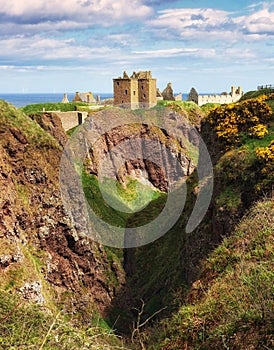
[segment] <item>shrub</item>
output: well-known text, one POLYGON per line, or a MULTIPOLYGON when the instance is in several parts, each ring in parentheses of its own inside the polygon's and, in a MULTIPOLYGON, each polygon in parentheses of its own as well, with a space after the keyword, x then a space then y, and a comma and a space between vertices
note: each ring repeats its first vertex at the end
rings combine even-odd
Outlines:
POLYGON ((254 137, 260 139, 264 138, 268 133, 268 130, 265 125, 261 124, 257 124, 249 129, 249 133, 247 134, 251 137, 254 137))
POLYGON ((257 184, 256 188, 256 192, 265 191, 271 195, 273 195, 272 190, 273 192, 274 176, 274 140, 272 140, 267 147, 260 147, 256 148, 256 154, 258 161, 258 167, 260 170, 262 178, 262 180, 257 184))
POLYGON ((222 148, 226 150, 240 143, 242 136, 246 134, 251 137, 262 138, 268 134, 267 126, 272 117, 273 113, 272 110, 266 102, 268 98, 267 96, 261 96, 256 99, 252 99, 237 103, 227 105, 223 105, 213 109, 208 115, 207 119, 213 128, 222 148))

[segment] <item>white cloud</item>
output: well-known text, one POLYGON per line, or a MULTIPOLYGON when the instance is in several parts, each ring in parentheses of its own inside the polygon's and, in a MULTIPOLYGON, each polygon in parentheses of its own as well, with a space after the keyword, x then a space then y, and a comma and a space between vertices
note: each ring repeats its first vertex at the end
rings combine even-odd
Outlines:
POLYGON ((271 12, 269 8, 265 8, 261 10, 250 15, 245 17, 241 17, 235 20, 236 23, 241 27, 244 32, 248 34, 259 35, 274 35, 274 11, 271 12))
POLYGON ((54 0, 15 0, 8 2, 4 0, 0 0, 0 15, 5 22, 14 21, 20 24, 36 24, 50 21, 54 23, 60 22, 64 24, 75 23, 82 24, 83 26, 92 25, 108 26, 125 22, 135 19, 140 19, 145 18, 153 13, 152 8, 142 4, 141 0, 134 0, 130 1, 124 0, 68 0, 64 1, 54 0))
POLYGON ((22 64, 27 61, 33 60, 42 61, 71 60, 84 60, 88 61, 93 59, 115 57, 119 50, 112 49, 106 46, 90 47, 82 46, 76 43, 74 38, 70 38, 65 40, 61 40, 49 38, 45 38, 37 35, 33 37, 27 37, 17 36, 13 38, 4 39, 0 40, 0 47, 5 47, 5 50, 0 52, 0 60, 10 59, 11 61, 15 61, 22 64))
POLYGON ((149 30, 157 37, 166 40, 183 40, 187 41, 191 40, 202 41, 224 41, 231 42, 239 41, 243 39, 250 40, 250 35, 252 35, 252 39, 266 39, 270 36, 274 35, 274 12, 272 9, 273 2, 267 3, 265 2, 260 4, 261 10, 257 6, 249 8, 252 12, 244 16, 240 16, 234 13, 216 9, 187 8, 162 10, 158 12, 158 17, 148 21, 149 30))
POLYGON ((217 54, 216 53, 215 49, 192 48, 171 48, 173 49, 152 50, 140 51, 136 51, 132 53, 135 54, 140 58, 140 57, 145 58, 166 58, 183 56, 188 57, 204 57, 202 58, 209 57, 213 57, 217 54))
POLYGON ((216 39, 216 37, 220 37, 220 34, 225 35, 228 31, 230 35, 233 31, 233 22, 228 16, 229 13, 225 11, 212 9, 194 9, 188 8, 186 9, 172 9, 160 11, 158 18, 149 21, 148 24, 156 34, 156 36, 158 31, 159 36, 163 35, 167 37, 189 40, 189 39, 204 40, 216 39))

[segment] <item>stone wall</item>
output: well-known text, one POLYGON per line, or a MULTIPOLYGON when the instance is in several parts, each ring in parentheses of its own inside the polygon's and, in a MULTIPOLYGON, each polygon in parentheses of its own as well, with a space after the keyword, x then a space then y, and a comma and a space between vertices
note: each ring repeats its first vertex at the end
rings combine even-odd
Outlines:
POLYGON ((240 99, 242 95, 237 95, 233 96, 229 95, 199 95, 198 98, 198 104, 199 106, 203 105, 207 103, 212 103, 227 104, 231 103, 236 102, 240 99))
POLYGON ((139 79, 138 82, 139 102, 139 107, 141 108, 152 107, 157 104, 156 93, 156 79, 139 79))
POLYGON ((149 107, 152 107, 156 105, 157 103, 157 94, 156 79, 150 79, 149 82, 149 99, 148 104, 149 102, 149 107))
POLYGON ((239 86, 236 90, 236 87, 232 85, 230 93, 224 92, 222 94, 206 95, 199 95, 195 89, 193 87, 190 91, 190 92, 188 96, 188 100, 196 103, 200 106, 205 104, 208 103, 212 103, 227 104, 236 102, 243 96, 243 92, 241 87, 239 86))
POLYGON ((83 112, 71 111, 69 112, 54 112, 60 119, 63 127, 66 132, 68 130, 83 123, 86 118, 88 117, 88 113, 87 112, 83 112))
POLYGON ((117 78, 119 79, 114 79, 114 105, 118 105, 129 104, 131 103, 131 80, 129 79, 121 79, 117 78))

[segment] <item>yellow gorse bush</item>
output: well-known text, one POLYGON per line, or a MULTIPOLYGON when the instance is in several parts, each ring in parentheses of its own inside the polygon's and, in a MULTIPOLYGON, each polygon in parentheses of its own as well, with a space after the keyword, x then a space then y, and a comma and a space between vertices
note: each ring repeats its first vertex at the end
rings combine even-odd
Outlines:
POLYGON ((249 131, 248 135, 251 137, 257 137, 255 138, 261 139, 265 137, 268 133, 268 130, 266 126, 262 124, 258 124, 254 126, 250 128, 249 127, 249 131))
POLYGON ((258 159, 259 163, 258 163, 263 179, 258 183, 256 187, 256 191, 258 192, 263 189, 269 191, 273 197, 274 172, 274 141, 273 139, 267 147, 260 147, 256 148, 256 155, 258 159))
POLYGON ((241 133, 246 133, 250 137, 262 138, 268 134, 267 125, 273 115, 272 110, 266 102, 271 97, 263 95, 256 99, 245 100, 245 101, 227 105, 218 106, 209 113, 208 120, 214 129, 218 138, 224 145, 227 150, 233 145, 239 144, 241 133))
POLYGON ((266 147, 258 147, 256 150, 256 154, 258 159, 261 160, 265 161, 267 163, 273 161, 274 161, 274 140, 270 142, 270 144, 266 147))

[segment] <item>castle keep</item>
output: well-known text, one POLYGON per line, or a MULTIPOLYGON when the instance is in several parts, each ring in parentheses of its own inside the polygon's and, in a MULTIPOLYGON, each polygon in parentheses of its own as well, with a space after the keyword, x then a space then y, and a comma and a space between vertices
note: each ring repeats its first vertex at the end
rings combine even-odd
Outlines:
POLYGON ((152 78, 152 74, 151 71, 141 71, 137 73, 135 71, 130 78, 125 71, 123 74, 123 77, 113 79, 114 95, 114 105, 120 106, 133 109, 140 108, 150 108, 156 105, 157 101, 156 94, 156 79, 152 78))

